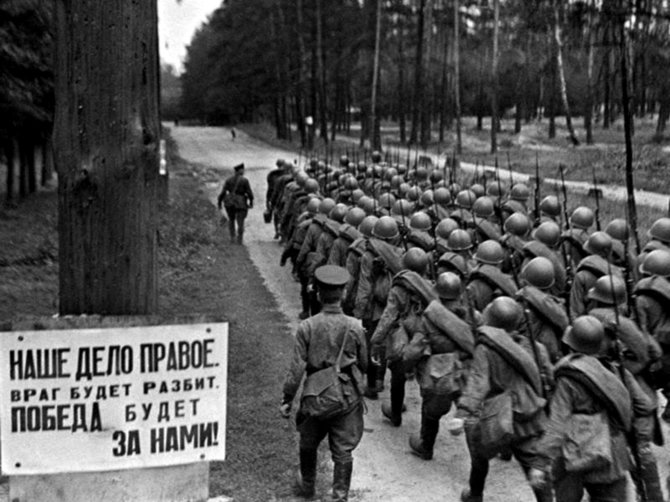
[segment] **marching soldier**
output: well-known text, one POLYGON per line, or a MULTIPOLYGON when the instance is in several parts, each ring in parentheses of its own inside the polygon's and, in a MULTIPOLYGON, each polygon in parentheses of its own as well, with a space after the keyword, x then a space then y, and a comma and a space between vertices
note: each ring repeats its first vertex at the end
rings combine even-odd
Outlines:
POLYGON ((311 499, 315 493, 318 447, 327 434, 334 466, 332 489, 333 501, 347 502, 353 468, 352 453, 361 440, 363 432, 363 406, 360 389, 362 385, 368 357, 363 331, 358 321, 343 314, 340 305, 343 289, 348 280, 348 275, 344 269, 334 266, 323 266, 315 271, 315 283, 323 310, 317 315, 301 322, 296 332, 294 350, 283 388, 283 395, 280 411, 285 418, 289 418, 293 401, 305 374, 307 375, 303 391, 303 399, 310 388, 310 377, 329 367, 340 365, 343 396, 341 410, 331 416, 311 416, 302 403, 296 415, 297 428, 300 434, 300 480, 296 487, 296 495, 311 499))
POLYGON ((517 288, 513 278, 501 271, 500 267, 504 258, 503 248, 496 241, 488 240, 479 245, 475 253, 475 266, 469 275, 469 281, 466 288, 477 310, 481 311, 498 296, 505 296, 514 297, 517 288))

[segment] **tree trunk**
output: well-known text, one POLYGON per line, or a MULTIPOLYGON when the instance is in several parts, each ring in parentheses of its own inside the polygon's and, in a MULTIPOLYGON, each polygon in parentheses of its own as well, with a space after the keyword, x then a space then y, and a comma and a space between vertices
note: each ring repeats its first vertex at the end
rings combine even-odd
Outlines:
POLYGON ((403 49, 404 30, 402 24, 399 26, 398 45, 398 72, 397 107, 399 120, 400 136, 400 141, 403 145, 406 141, 406 110, 405 75, 405 59, 403 49))
POLYGON ((423 87, 423 67, 424 19, 424 14, 425 0, 419 0, 417 27, 417 45, 415 57, 415 76, 414 89, 412 101, 412 125, 410 135, 410 143, 414 143, 418 142, 419 128, 421 120, 423 87))
POLYGON ((556 46, 556 65, 558 76, 558 80, 560 85, 561 97, 565 115, 567 129, 568 129, 569 138, 574 146, 580 145, 573 127, 568 97, 562 53, 562 40, 560 22, 560 18, 558 6, 558 0, 554 0, 554 35, 556 46))
POLYGON ((29 138, 24 141, 23 145, 28 178, 28 193, 31 194, 37 192, 37 177, 35 157, 35 144, 32 138, 29 138))
POLYGON ((305 66, 306 56, 306 51, 304 39, 303 4, 303 0, 296 0, 296 30, 297 32, 299 68, 298 75, 298 83, 296 87, 296 118, 301 135, 301 143, 303 148, 311 149, 313 144, 312 137, 312 133, 313 129, 311 125, 307 125, 305 119, 305 111, 304 96, 306 95, 305 88, 307 73, 305 66))
POLYGON ((327 107, 327 97, 328 95, 326 85, 325 67, 324 60, 325 56, 323 48, 323 22, 322 0, 316 0, 316 44, 318 71, 319 109, 320 131, 320 137, 328 144, 327 107))
POLYGON ((453 45, 454 77, 454 110, 456 122, 456 153, 460 155, 462 153, 461 116, 460 80, 460 0, 454 0, 454 41, 453 45))
POLYGON ((593 80, 594 56, 594 35, 593 16, 591 6, 589 6, 588 22, 587 29, 587 90, 584 114, 584 125, 586 133, 586 141, 587 145, 593 145, 593 136, 592 119, 594 104, 594 84, 593 80))
POLYGON ((51 135, 50 133, 43 139, 41 151, 42 155, 41 164, 42 169, 41 174, 41 185, 44 186, 51 180, 53 172, 53 153, 51 135))
POLYGON ((59 314, 96 313, 110 315, 149 314, 157 312, 157 197, 160 133, 159 115, 157 10, 156 2, 127 2, 117 0, 104 2, 57 2, 54 150, 56 167, 59 177, 59 314))
POLYGON ((5 140, 3 145, 7 171, 6 172, 6 201, 11 202, 14 198, 14 186, 16 173, 15 170, 15 143, 13 138, 9 138, 5 140))
POLYGON ((426 0, 425 9, 425 17, 424 21, 425 27, 423 31, 425 38, 425 55, 423 60, 425 80, 431 84, 421 88, 421 105, 422 109, 421 116, 421 143, 423 148, 426 149, 431 139, 432 105, 432 87, 431 68, 432 46, 433 18, 433 0, 426 0))
POLYGON ((494 0, 493 4, 494 14, 493 41, 491 73, 491 153, 497 153, 498 112, 498 88, 499 84, 498 79, 499 35, 499 19, 500 9, 499 0, 494 0))
POLYGON ((375 150, 381 150, 381 140, 379 119, 377 115, 377 97, 379 82, 379 71, 381 44, 381 14, 382 0, 376 0, 375 27, 375 37, 372 75, 370 116, 371 136, 372 148, 375 150))

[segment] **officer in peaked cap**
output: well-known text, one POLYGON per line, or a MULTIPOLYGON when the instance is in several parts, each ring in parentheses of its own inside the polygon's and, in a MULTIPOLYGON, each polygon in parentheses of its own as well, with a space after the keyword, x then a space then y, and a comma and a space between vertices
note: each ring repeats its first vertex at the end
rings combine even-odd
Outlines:
POLYGON ((302 392, 311 386, 309 378, 325 369, 339 364, 341 373, 349 377, 342 381, 343 398, 338 411, 324 415, 305 407, 303 399, 296 415, 296 422, 300 437, 300 478, 295 488, 295 494, 305 498, 314 498, 319 443, 327 436, 334 465, 332 489, 332 501, 347 501, 351 479, 353 463, 352 453, 361 440, 363 432, 363 408, 361 392, 368 357, 364 332, 358 320, 343 313, 341 307, 342 291, 349 279, 349 274, 344 268, 333 265, 324 265, 315 270, 314 277, 320 300, 323 306, 320 313, 304 320, 299 324, 295 337, 295 345, 284 383, 280 413, 287 419, 290 415, 292 403, 306 372, 307 376, 302 392))

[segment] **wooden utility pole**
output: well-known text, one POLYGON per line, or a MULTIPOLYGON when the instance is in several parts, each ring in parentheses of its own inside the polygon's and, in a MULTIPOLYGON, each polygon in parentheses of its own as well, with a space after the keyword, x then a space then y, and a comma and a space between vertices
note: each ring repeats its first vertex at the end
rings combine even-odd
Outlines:
POLYGON ((159 70, 156 2, 129 2, 122 0, 101 1, 56 1, 56 56, 54 152, 55 166, 59 176, 59 309, 61 314, 151 314, 157 311, 157 189, 159 177, 160 124, 159 119, 159 70))

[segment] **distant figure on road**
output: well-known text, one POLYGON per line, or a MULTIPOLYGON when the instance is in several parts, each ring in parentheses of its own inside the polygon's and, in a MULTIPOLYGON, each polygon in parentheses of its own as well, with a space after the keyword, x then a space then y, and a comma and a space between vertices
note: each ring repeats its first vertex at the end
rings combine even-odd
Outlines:
POLYGON ((253 207, 253 194, 248 179, 244 177, 244 164, 240 164, 234 167, 235 174, 226 180, 222 190, 218 198, 218 208, 225 207, 229 220, 229 228, 231 243, 237 238, 237 243, 242 244, 244 229, 244 221, 248 213, 248 209, 253 207), (237 233, 235 228, 237 222, 237 233))
POLYGON ((236 131, 234 127, 231 127, 231 133, 232 141, 235 141, 236 137, 236 131))
MULTIPOLYGON (((272 218, 272 214, 275 210, 275 191, 280 177, 290 172, 290 168, 291 164, 280 158, 276 162, 277 168, 269 172, 267 176, 266 210, 266 214, 268 214, 270 219, 272 218)), ((278 218, 275 218, 274 224, 275 230, 274 238, 278 240, 279 236, 278 228, 279 224, 278 218)))

